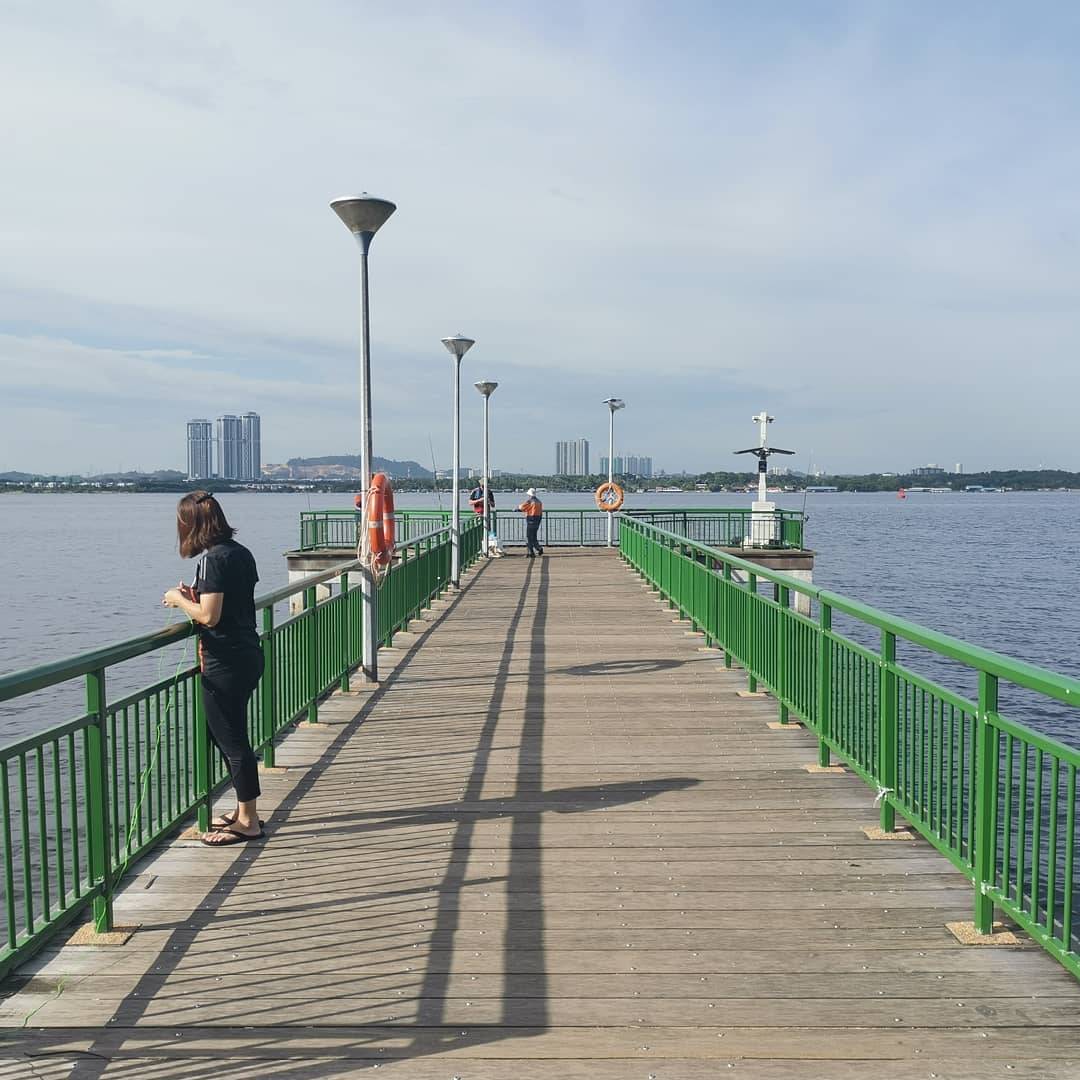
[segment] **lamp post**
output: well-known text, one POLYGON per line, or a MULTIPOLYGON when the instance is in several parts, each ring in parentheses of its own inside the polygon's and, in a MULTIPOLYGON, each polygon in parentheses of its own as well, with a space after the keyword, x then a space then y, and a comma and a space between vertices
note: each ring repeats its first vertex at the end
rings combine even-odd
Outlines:
POLYGON ((452 538, 451 583, 457 589, 460 584, 460 496, 459 485, 460 463, 460 365, 462 357, 476 342, 459 334, 441 339, 444 345, 454 358, 453 415, 452 484, 452 517, 451 526, 452 538))
MULTIPOLYGON (((362 536, 367 536, 367 495, 371 485, 372 459, 372 442, 370 368, 370 343, 368 255, 372 238, 396 209, 395 203, 364 193, 332 200, 331 207, 356 239, 361 251, 361 483, 364 496, 361 524, 362 536)), ((371 568, 365 565, 361 570, 363 624, 362 633, 362 667, 365 679, 370 682, 378 682, 377 651, 377 592, 375 579, 371 568)))
MULTIPOLYGON (((608 483, 613 483, 614 418, 615 412, 625 407, 625 401, 614 397, 610 397, 602 402, 609 407, 609 444, 608 467, 608 483)), ((608 547, 613 546, 613 513, 608 513, 607 541, 608 547)))
POLYGON ((489 422, 489 414, 490 398, 498 386, 497 382, 488 380, 476 382, 475 387, 484 399, 483 448, 483 501, 484 550, 489 556, 490 524, 489 482, 490 469, 489 462, 490 455, 489 422))

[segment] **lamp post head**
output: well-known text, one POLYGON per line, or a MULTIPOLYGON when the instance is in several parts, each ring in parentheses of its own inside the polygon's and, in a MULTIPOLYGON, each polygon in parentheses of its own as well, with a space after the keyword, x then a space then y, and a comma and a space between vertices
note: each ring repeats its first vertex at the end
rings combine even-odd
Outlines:
POLYGON ((359 195, 342 197, 332 201, 330 206, 366 251, 372 237, 396 209, 396 205, 390 201, 376 197, 364 192, 359 195))
POLYGON ((611 397, 612 398, 605 399, 603 403, 607 405, 612 413, 618 410, 625 408, 626 404, 624 400, 619 398, 611 397))
POLYGON ((468 350, 475 344, 475 341, 460 334, 440 339, 449 352, 459 360, 463 357, 468 350))
POLYGON ((474 384, 479 393, 488 399, 492 395, 499 384, 495 381, 479 381, 474 384))

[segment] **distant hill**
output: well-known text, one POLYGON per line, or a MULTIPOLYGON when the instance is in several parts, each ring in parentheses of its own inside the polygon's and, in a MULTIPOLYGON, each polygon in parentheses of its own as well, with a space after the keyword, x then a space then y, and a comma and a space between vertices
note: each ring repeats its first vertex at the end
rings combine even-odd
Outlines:
POLYGON ((0 482, 23 483, 31 482, 35 477, 31 474, 20 472, 4 472, 0 474, 0 482))
MULTIPOLYGON (((384 458, 376 455, 373 459, 374 470, 384 472, 395 478, 431 478, 432 473, 416 462, 410 460, 402 461, 384 458)), ((330 455, 328 456, 289 459, 286 464, 290 467, 342 466, 346 468, 359 469, 361 464, 359 455, 330 455)))

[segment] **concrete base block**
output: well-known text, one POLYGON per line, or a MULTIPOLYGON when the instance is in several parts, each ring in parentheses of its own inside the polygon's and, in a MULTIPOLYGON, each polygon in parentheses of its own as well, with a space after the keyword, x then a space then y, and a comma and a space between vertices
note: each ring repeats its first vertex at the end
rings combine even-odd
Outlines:
POLYGON ((1020 946, 1025 943, 1013 932, 1005 927, 1003 923, 997 922, 993 923, 993 932, 989 934, 980 934, 976 930, 973 922, 949 922, 944 925, 962 945, 988 946, 1020 946))
POLYGON ((699 646, 697 651, 701 652, 714 653, 722 653, 723 650, 718 647, 714 646, 699 646))
POLYGON ((265 775, 285 775, 288 771, 288 767, 282 766, 268 766, 260 764, 258 768, 259 773, 265 775))
POLYGON ((80 926, 65 944, 69 946, 113 946, 124 945, 134 934, 141 924, 137 924, 130 926, 116 926, 110 931, 98 934, 95 930, 93 924, 88 923, 80 926))
POLYGON ((303 720, 298 722, 296 726, 299 728, 316 728, 323 726, 319 723, 306 720, 303 720))
POLYGON ((736 696, 742 698, 750 698, 752 699, 765 698, 769 696, 767 692, 763 691, 755 691, 741 690, 736 692, 736 696))
POLYGON ((800 721, 794 720, 789 720, 786 724, 778 721, 771 721, 766 724, 767 728, 771 730, 802 730, 804 726, 800 721))
POLYGON ((703 632, 699 631, 684 631, 684 635, 690 637, 699 637, 699 638, 704 636, 703 632))
POLYGON ((813 774, 836 774, 840 775, 847 774, 848 770, 842 766, 822 766, 816 762, 807 763, 802 766, 803 770, 813 774))
POLYGON ((197 826, 190 826, 184 830, 178 835, 177 839, 183 841, 200 841, 204 833, 199 830, 197 826))
POLYGON ((878 841, 915 841, 915 835, 910 829, 900 828, 889 831, 883 830, 878 826, 864 826, 861 830, 868 839, 878 841))

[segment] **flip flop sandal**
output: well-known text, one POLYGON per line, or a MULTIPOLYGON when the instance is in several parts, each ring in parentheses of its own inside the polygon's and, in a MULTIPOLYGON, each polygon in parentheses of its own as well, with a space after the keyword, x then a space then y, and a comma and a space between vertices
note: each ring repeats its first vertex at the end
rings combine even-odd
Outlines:
POLYGON ((242 833, 228 827, 214 831, 214 835, 230 834, 230 839, 224 840, 211 840, 204 836, 201 841, 204 845, 212 847, 225 847, 256 840, 264 839, 265 833, 261 828, 258 834, 250 835, 242 833))
MULTIPOLYGON (((211 822, 210 827, 210 831, 220 831, 228 828, 236 822, 236 815, 226 814, 222 814, 220 822, 211 822)), ((264 828, 265 824, 264 820, 260 818, 259 823, 260 830, 264 828)))

